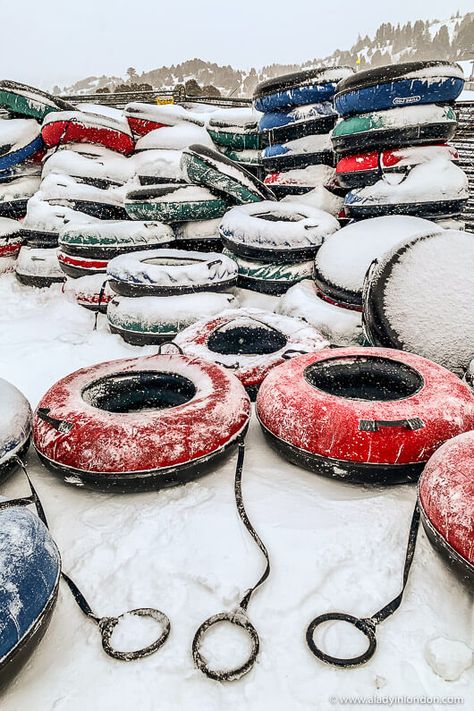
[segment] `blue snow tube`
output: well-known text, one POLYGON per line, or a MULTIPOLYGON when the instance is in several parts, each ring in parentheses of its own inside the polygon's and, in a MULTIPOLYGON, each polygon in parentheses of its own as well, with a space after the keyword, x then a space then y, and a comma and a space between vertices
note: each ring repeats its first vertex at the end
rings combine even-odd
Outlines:
POLYGON ((20 505, 15 506, 14 502, 1 499, 0 504, 0 569, 1 573, 0 600, 0 686, 10 679, 19 669, 41 638, 49 622, 56 600, 59 583, 61 562, 59 552, 46 527, 34 512, 20 505))
POLYGON ((8 152, 0 156, 0 171, 6 171, 22 163, 30 158, 44 147, 44 143, 41 134, 29 143, 23 146, 19 149, 8 152))
POLYGON ((7 381, 0 378, 0 482, 16 467, 16 456, 21 457, 28 450, 32 429, 32 413, 29 403, 20 391, 7 381))
POLYGON ((457 64, 439 61, 413 62, 368 70, 352 76, 340 83, 334 101, 337 112, 344 116, 419 104, 444 104, 454 102, 463 90, 464 82, 462 69, 457 64))
POLYGON ((332 166, 334 163, 334 154, 330 147, 323 147, 319 150, 315 149, 310 151, 293 151, 288 145, 282 144, 276 144, 265 147, 262 153, 262 162, 264 169, 270 172, 277 171, 284 171, 294 169, 303 169, 315 164, 323 164, 332 166))

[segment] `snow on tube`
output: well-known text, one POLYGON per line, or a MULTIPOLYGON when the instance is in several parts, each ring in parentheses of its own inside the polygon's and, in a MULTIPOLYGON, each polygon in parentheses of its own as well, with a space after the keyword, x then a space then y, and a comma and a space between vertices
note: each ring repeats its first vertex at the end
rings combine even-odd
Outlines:
POLYGON ((318 351, 330 345, 315 328, 303 325, 300 320, 253 308, 247 309, 241 308, 228 310, 214 318, 197 322, 179 333, 174 341, 185 354, 218 364, 230 370, 243 384, 253 401, 262 382, 271 369, 298 354, 318 351))
POLYGON ((204 126, 204 122, 199 116, 179 105, 170 104, 168 105, 156 105, 137 102, 133 102, 126 105, 123 112, 133 134, 138 137, 143 136, 156 129, 179 125, 185 123, 190 123, 202 127, 204 126))
POLYGON ((94 223, 87 223, 67 225, 62 229, 59 238, 59 246, 64 254, 74 255, 96 259, 104 259, 109 260, 121 254, 146 249, 155 249, 168 246, 174 239, 174 233, 170 227, 159 222, 117 221, 104 221, 94 223))
POLYGON ((209 134, 216 145, 231 148, 235 150, 256 149, 260 148, 260 136, 258 132, 258 122, 261 115, 253 109, 254 108, 246 108, 221 109, 213 112, 209 119, 207 127, 209 134))
POLYGON ((452 437, 474 428, 474 397, 465 384, 443 367, 414 354, 390 349, 353 347, 335 350, 326 349, 315 354, 299 356, 276 368, 268 375, 261 387, 257 399, 257 414, 264 433, 272 445, 289 460, 318 473, 352 482, 398 483, 417 479, 428 459, 441 444, 452 437))
POLYGON ((44 120, 41 131, 44 143, 50 148, 70 143, 89 143, 96 144, 125 155, 131 154, 134 149, 134 142, 130 131, 126 122, 117 120, 108 116, 74 110, 49 113, 44 120))
POLYGON ((396 247, 381 260, 371 266, 364 291, 364 326, 371 344, 401 349, 413 352, 430 359, 455 372, 463 374, 474 355, 474 241, 471 234, 462 231, 438 230, 434 234, 418 236, 396 247))
POLYGON ((445 442, 432 456, 426 465, 419 482, 418 497, 422 524, 429 539, 434 546, 462 577, 474 584, 474 430, 459 435, 445 442))
POLYGON ((200 145, 192 145, 183 151, 181 166, 183 171, 190 182, 202 184, 225 195, 240 204, 276 199, 271 190, 247 171, 225 156, 216 151, 200 145))
POLYGON ((0 686, 4 685, 16 675, 40 641, 48 626, 57 598, 61 569, 60 554, 47 528, 34 512, 22 506, 7 501, 1 497, 0 504, 8 503, 8 507, 0 508, 0 552, 2 583, 0 587, 0 622, 2 633, 0 639, 0 686))
POLYGON ((388 146, 392 148, 424 144, 445 143, 453 137, 456 129, 457 121, 453 107, 430 104, 403 107, 349 117, 338 122, 332 132, 332 142, 335 151, 340 154, 352 154, 376 149, 383 150, 388 146))
POLYGON ((220 366, 183 355, 159 355, 146 358, 113 361, 81 369, 60 380, 44 396, 34 414, 34 443, 40 459, 54 471, 92 487, 126 489, 155 488, 185 482, 204 473, 203 465, 220 456, 242 436, 247 427, 250 414, 250 402, 245 390, 237 378, 220 366))
POLYGON ((351 67, 325 67, 300 71, 279 76, 259 83, 254 91, 253 100, 254 105, 257 110, 265 113, 286 110, 298 106, 323 102, 332 100, 338 83, 353 73, 351 67))
POLYGON ((15 267, 16 278, 21 283, 27 286, 41 287, 48 287, 55 283, 60 283, 65 281, 65 277, 61 270, 58 260, 57 250, 54 248, 36 248, 23 245, 20 250, 15 267))
POLYGON ((334 217, 323 211, 300 203, 277 203, 269 201, 264 201, 260 203, 234 207, 224 215, 219 229, 223 243, 229 249, 240 256, 253 258, 263 261, 294 261, 303 260, 313 256, 325 238, 339 229, 339 223, 334 217))
POLYGON ((272 189, 278 199, 282 198, 289 195, 302 195, 320 186, 325 187, 333 183, 335 175, 335 170, 330 166, 322 164, 315 164, 302 169, 296 169, 285 171, 281 171, 270 173, 264 178, 264 183, 272 189))
POLYGON ((315 209, 321 210, 329 214, 338 219, 338 223, 342 226, 341 213, 345 215, 344 210, 344 199, 325 187, 321 185, 301 195, 289 195, 281 199, 281 203, 286 204, 294 204, 303 205, 315 209))
POLYGON ((379 151, 374 151, 343 157, 339 160, 336 166, 336 173, 339 184, 343 187, 350 189, 369 186, 374 184, 386 174, 404 172, 419 164, 424 163, 436 158, 445 158, 452 161, 458 161, 458 152, 452 145, 440 145, 413 146, 402 148, 379 151))
POLYGON ((20 250, 23 240, 21 232, 21 225, 16 221, 8 218, 0 217, 0 275, 14 266, 14 264, 20 250))
POLYGON ((0 184, 0 217, 6 217, 14 219, 20 219, 25 217, 27 210, 28 201, 35 193, 38 190, 41 180, 40 176, 34 175, 27 175, 25 176, 15 177, 12 181, 6 182, 0 184))
POLYGON ((154 185, 162 183, 185 183, 185 177, 181 167, 181 161, 182 151, 174 150, 149 150, 135 154, 129 159, 132 163, 141 185, 154 185))
POLYGON ((31 437, 32 423, 32 415, 29 403, 23 394, 13 385, 0 377, 0 481, 4 480, 16 466, 15 456, 22 458, 27 453, 31 437))
POLYGON ((312 278, 313 272, 313 260, 281 263, 281 260, 265 263, 242 257, 225 248, 223 253, 235 261, 238 268, 237 286, 251 291, 273 295, 282 295, 292 286, 302 280, 312 278))
POLYGON ((301 319, 318 329, 335 346, 367 345, 362 330, 362 315, 359 310, 342 308, 333 300, 327 297, 318 289, 313 281, 306 278, 290 288, 279 300, 275 312, 301 319))
POLYGON ((81 306, 95 312, 106 313, 108 303, 110 302, 114 295, 108 283, 107 276, 103 273, 95 273, 75 278, 67 279, 63 287, 63 291, 67 297, 74 301, 81 306))
POLYGON ((133 160, 101 146, 96 146, 101 150, 91 153, 77 152, 77 144, 68 145, 68 148, 63 148, 54 152, 44 161, 42 173, 43 179, 51 174, 68 175, 92 186, 103 189, 120 186, 132 179, 135 173, 135 168, 133 160))
POLYGON ((176 242, 175 246, 179 249, 183 250, 200 251, 222 251, 222 244, 219 231, 220 218, 209 220, 201 220, 177 223, 173 226, 176 242))
POLYGON ((102 189, 80 182, 69 176, 63 175, 50 174, 41 181, 38 197, 52 205, 64 206, 97 218, 105 220, 117 220, 128 219, 123 203, 123 189, 119 188, 102 189))
POLYGON ((334 100, 335 109, 340 115, 358 114, 417 104, 441 104, 454 102, 464 88, 464 76, 462 68, 456 63, 435 60, 410 62, 379 67, 359 72, 348 77, 339 84, 334 100))
POLYGON ((422 235, 430 235, 442 229, 430 221, 415 217, 399 215, 378 217, 349 224, 325 239, 315 258, 314 279, 317 287, 321 293, 342 308, 356 308, 362 312, 362 295, 365 276, 373 260, 381 257, 396 245, 422 235))
POLYGON ((110 331, 119 335, 128 343, 136 346, 161 344, 171 340, 181 331, 198 320, 211 318, 229 308, 235 308, 240 304, 234 295, 223 293, 209 292, 200 292, 199 298, 190 293, 180 294, 172 296, 145 296, 133 297, 115 296, 109 303, 107 307, 107 318, 110 331))
POLYGON ((134 252, 116 257, 109 262, 107 270, 112 288, 116 293, 126 296, 156 296, 182 294, 206 291, 225 291, 235 286, 237 281, 237 266, 233 260, 219 253, 211 253, 193 252, 175 249, 158 249, 134 252))
POLYGON ((157 220, 167 223, 214 219, 222 216, 228 208, 228 204, 226 200, 214 194, 204 186, 197 185, 164 183, 159 185, 151 185, 129 191, 126 196, 125 207, 127 213, 132 219, 145 220, 157 220))
POLYGON ((457 166, 445 158, 437 158, 415 166, 405 174, 386 174, 374 185, 350 191, 344 199, 344 210, 349 217, 359 219, 393 214, 412 215, 428 218, 445 218, 461 214, 469 196, 468 180, 466 174, 457 166))
POLYGON ((288 142, 284 144, 276 144, 265 147, 262 152, 262 165, 268 172, 283 171, 294 169, 302 169, 315 164, 325 164, 331 166, 334 164, 334 156, 331 141, 330 134, 322 134, 320 135, 311 135, 288 142))
POLYGON ((86 223, 93 224, 101 221, 97 218, 61 205, 53 205, 43 200, 39 191, 28 200, 26 216, 21 224, 21 232, 25 245, 39 247, 57 247, 60 231, 67 225, 71 226, 78 223, 86 223))
POLYGON ((0 120, 0 171, 6 171, 34 157, 37 153, 43 149, 44 145, 40 132, 40 128, 37 122, 32 119, 12 119, 8 120, 0 120))
POLYGON ((52 95, 30 86, 9 80, 2 80, 0 83, 0 106, 14 115, 27 117, 42 121, 48 113, 52 112, 73 110, 74 108, 70 103, 52 95))
POLYGON ((315 134, 325 134, 331 131, 335 124, 338 116, 329 100, 318 104, 311 104, 294 108, 290 112, 280 111, 263 114, 259 122, 259 128, 264 144, 268 145, 279 144, 298 139, 315 134))
POLYGON ((144 136, 138 139, 135 148, 136 153, 151 150, 182 150, 193 144, 199 144, 212 148, 214 144, 206 128, 191 124, 183 125, 184 124, 171 127, 165 127, 151 131, 144 136))

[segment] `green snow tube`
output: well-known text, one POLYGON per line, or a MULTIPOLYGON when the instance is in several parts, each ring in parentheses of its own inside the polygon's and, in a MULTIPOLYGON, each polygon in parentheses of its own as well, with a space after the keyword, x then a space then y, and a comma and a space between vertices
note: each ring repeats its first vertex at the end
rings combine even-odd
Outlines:
POLYGON ((56 111, 71 111, 75 108, 72 104, 33 87, 13 81, 4 80, 0 82, 0 106, 12 114, 20 116, 33 118, 42 121, 48 113, 56 111))
POLYGON ((209 120, 208 127, 208 132, 216 145, 237 150, 258 149, 261 147, 261 140, 258 128, 258 121, 260 115, 251 108, 244 108, 231 109, 227 108, 215 111, 209 120))
POLYGON ((233 259, 238 264, 238 287, 265 294, 276 295, 284 294, 290 288, 303 279, 312 279, 314 264, 314 260, 309 260, 302 262, 286 263, 282 264, 278 261, 273 263, 263 263, 240 257, 229 250, 225 248, 222 253, 233 259))
POLYGON ((157 220, 166 224, 202 220, 209 220, 222 217, 230 206, 223 197, 218 197, 205 187, 197 185, 181 184, 161 184, 148 186, 133 190, 126 194, 125 209, 130 217, 135 220, 157 220))

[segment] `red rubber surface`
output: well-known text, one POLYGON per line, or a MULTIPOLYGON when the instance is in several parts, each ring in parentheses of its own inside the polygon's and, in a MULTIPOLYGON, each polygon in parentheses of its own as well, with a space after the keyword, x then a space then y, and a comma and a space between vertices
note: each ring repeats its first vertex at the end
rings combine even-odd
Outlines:
POLYGON ((76 120, 71 121, 67 120, 59 120, 47 123, 43 126, 41 131, 44 142, 49 147, 53 147, 59 144, 72 143, 79 143, 83 142, 101 145, 112 150, 128 155, 134 151, 134 142, 132 137, 128 134, 119 130, 93 125, 88 125, 83 122, 76 120))

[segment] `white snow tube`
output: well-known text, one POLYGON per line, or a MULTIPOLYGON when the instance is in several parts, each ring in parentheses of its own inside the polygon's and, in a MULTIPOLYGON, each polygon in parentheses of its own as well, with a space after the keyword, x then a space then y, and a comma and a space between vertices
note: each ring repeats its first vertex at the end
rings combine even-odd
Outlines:
POLYGON ((224 215, 219 229, 224 245, 239 256, 253 258, 263 261, 294 261, 303 260, 313 256, 325 238, 339 229, 339 223, 332 215, 313 207, 298 203, 276 203, 272 201, 263 201, 258 203, 234 207, 224 215))
POLYGON ((183 182, 185 178, 184 174, 181 168, 181 161, 182 151, 178 150, 147 150, 132 156, 128 160, 132 162, 136 174, 141 185, 153 185, 159 183, 183 182))
POLYGON ((22 393, 14 386, 0 377, 0 482, 2 482, 16 466, 15 457, 22 458, 28 450, 32 428, 32 413, 29 403, 22 393))
POLYGON ((63 205, 100 219, 119 220, 128 218, 124 206, 124 193, 122 188, 116 188, 102 189, 79 182, 67 175, 50 174, 41 181, 38 197, 53 205, 63 205))
POLYGON ((33 248, 25 245, 21 247, 16 264, 15 270, 18 281, 26 286, 47 287, 55 283, 61 283, 65 280, 65 276, 62 271, 58 262, 57 251, 55 248, 33 248))
POLYGON ((28 201, 36 192, 39 188, 41 180, 40 175, 27 175, 15 178, 7 183, 0 183, 0 217, 6 217, 14 219, 24 218, 26 214, 28 201))
POLYGON ((138 140, 135 147, 136 152, 140 152, 146 150, 182 150, 193 144, 205 145, 213 148, 214 144, 206 128, 189 123, 169 127, 162 127, 151 131, 138 140))
POLYGON ((236 263, 227 256, 217 253, 188 252, 183 250, 161 249, 141 251, 119 256, 110 261, 107 270, 112 288, 115 292, 125 296, 166 295, 182 294, 203 291, 224 291, 236 286, 238 269, 236 263))
POLYGON ((107 309, 107 317, 110 330, 118 334, 128 343, 136 345, 158 344, 171 340, 182 330, 196 321, 213 317, 226 309, 238 307, 239 303, 234 295, 223 293, 203 292, 198 295, 189 293, 163 297, 155 296, 130 297, 116 296, 109 302, 107 309))
POLYGON ((264 178, 264 183, 270 187, 279 199, 289 195, 300 196, 318 187, 324 187, 331 185, 335 182, 335 169, 330 166, 322 164, 315 164, 301 169, 295 169, 270 173, 264 178))

